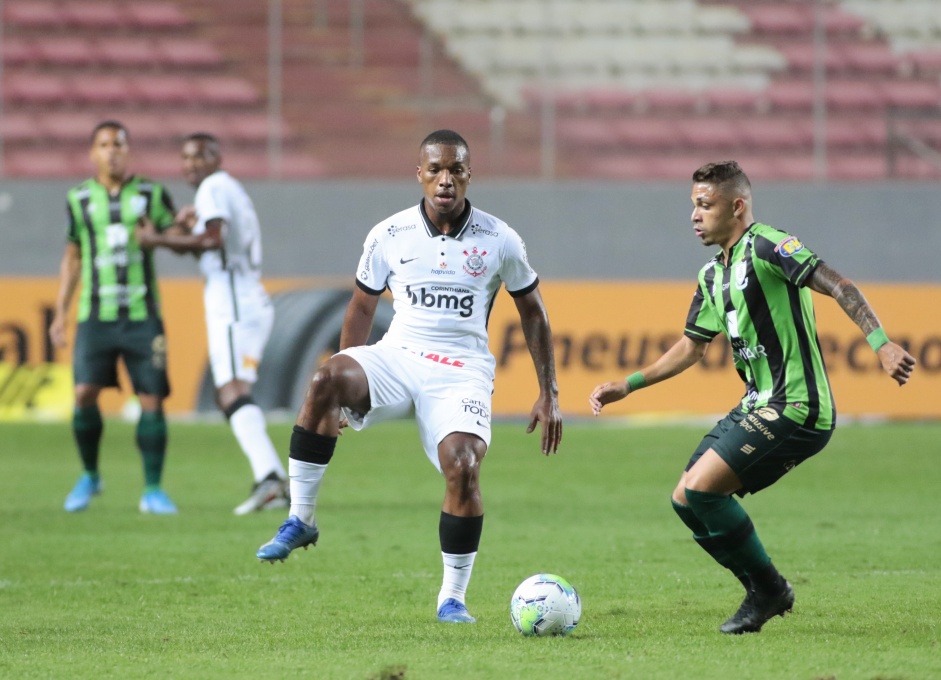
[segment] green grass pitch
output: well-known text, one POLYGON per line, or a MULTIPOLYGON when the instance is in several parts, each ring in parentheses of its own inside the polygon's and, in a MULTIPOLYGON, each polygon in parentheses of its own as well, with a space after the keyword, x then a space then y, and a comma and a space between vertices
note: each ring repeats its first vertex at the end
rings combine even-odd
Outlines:
MULTIPOLYGON (((131 425, 108 421, 101 458, 106 491, 84 514, 68 515, 60 507, 80 468, 66 425, 1 425, 0 434, 0 678, 322 678, 326 679, 555 678, 902 680, 941 678, 941 525, 938 500, 941 424, 842 425, 826 450, 767 491, 744 501, 772 557, 796 589, 795 613, 769 623, 759 635, 725 637, 716 628, 740 604, 740 586, 697 547, 670 508, 669 496, 680 471, 707 426, 617 427, 599 422, 568 425, 560 454, 548 459, 539 454, 537 435, 526 436, 522 424, 499 424, 481 476, 487 521, 467 600, 477 625, 440 625, 433 616, 441 569, 437 525, 444 484, 421 452, 413 423, 392 423, 342 437, 319 498, 320 545, 273 566, 256 561, 254 550, 270 538, 284 517, 280 510, 236 518, 230 511, 248 493, 249 469, 226 425, 172 423, 165 486, 182 511, 175 517, 142 516, 136 511, 142 476, 131 425), (576 631, 567 639, 528 639, 514 632, 508 613, 509 597, 522 579, 545 570, 570 579, 583 599, 583 617, 576 631)), ((290 427, 271 426, 272 437, 285 456, 290 427)))

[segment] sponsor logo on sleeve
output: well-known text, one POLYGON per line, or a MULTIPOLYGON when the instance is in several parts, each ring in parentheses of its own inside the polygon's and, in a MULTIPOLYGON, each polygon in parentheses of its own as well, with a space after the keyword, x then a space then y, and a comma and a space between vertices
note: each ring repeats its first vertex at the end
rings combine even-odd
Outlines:
POLYGON ((775 249, 782 257, 790 257, 800 251, 804 248, 803 244, 794 236, 788 236, 777 245, 775 249))

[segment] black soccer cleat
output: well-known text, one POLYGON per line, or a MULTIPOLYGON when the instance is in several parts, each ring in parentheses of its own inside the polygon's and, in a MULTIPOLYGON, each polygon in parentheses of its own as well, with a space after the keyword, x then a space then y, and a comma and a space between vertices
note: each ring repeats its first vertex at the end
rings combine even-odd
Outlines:
POLYGON ((792 611, 795 600, 794 591, 788 582, 784 580, 782 589, 775 593, 768 594, 759 592, 753 589, 749 590, 738 611, 720 627, 720 632, 728 634, 741 634, 751 632, 760 632, 764 624, 776 616, 781 616, 792 611))

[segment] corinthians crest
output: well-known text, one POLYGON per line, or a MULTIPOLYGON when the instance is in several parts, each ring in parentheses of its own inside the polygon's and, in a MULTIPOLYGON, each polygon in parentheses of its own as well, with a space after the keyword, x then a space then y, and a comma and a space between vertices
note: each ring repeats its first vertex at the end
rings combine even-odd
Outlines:
POLYGON ((464 271, 475 278, 482 275, 486 272, 487 268, 483 258, 487 253, 487 251, 478 252, 477 246, 473 248, 470 252, 466 250, 462 253, 468 257, 463 266, 464 271))

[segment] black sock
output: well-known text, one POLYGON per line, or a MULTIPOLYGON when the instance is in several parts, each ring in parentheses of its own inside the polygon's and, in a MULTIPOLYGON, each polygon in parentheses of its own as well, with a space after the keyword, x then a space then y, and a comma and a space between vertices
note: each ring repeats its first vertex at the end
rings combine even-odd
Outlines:
POLYGON ((75 407, 73 414, 72 425, 74 437, 77 445, 84 470, 94 477, 98 477, 98 467, 100 444, 103 431, 103 423, 100 411, 97 405, 85 407, 75 407))
POLYGON ((461 555, 477 552, 482 532, 483 515, 475 517, 461 517, 452 515, 442 511, 439 522, 439 536, 442 553, 461 555))

